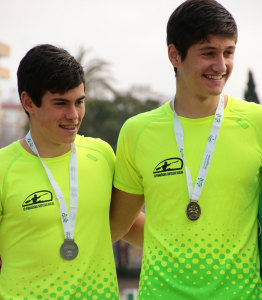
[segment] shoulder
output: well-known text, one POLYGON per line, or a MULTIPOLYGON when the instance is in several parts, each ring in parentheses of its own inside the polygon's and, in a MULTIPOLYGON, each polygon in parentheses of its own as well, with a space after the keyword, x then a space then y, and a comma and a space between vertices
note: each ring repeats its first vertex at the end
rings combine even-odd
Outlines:
POLYGON ((85 137, 86 136, 77 135, 75 142, 76 147, 78 152, 89 152, 86 154, 103 157, 109 164, 111 168, 114 163, 115 161, 115 156, 114 152, 112 148, 108 143, 103 140, 99 138, 85 137))
POLYGON ((10 161, 14 160, 17 155, 21 153, 18 150, 18 145, 19 141, 16 141, 9 145, 0 149, 0 153, 1 169, 4 163, 5 164, 9 164, 10 162, 10 161))
POLYGON ((0 160, 1 164, 0 171, 0 182, 2 182, 5 177, 8 173, 8 171, 17 161, 21 155, 21 151, 19 151, 19 141, 17 141, 5 147, 0 149, 0 160))
POLYGON ((261 117, 262 119, 262 105, 251 102, 250 102, 229 96, 229 101, 230 105, 229 110, 234 113, 245 118, 251 122, 255 122, 255 123, 259 122, 262 126, 261 117))
POLYGON ((262 106, 259 104, 253 102, 249 102, 242 99, 237 98, 230 96, 228 96, 229 101, 230 105, 230 110, 233 111, 246 114, 261 114, 262 112, 262 106))
POLYGON ((95 151, 106 151, 113 152, 112 147, 105 141, 99 138, 85 137, 86 136, 77 135, 75 142, 76 146, 80 148, 92 149, 95 151))
POLYGON ((16 141, 12 143, 7 146, 6 146, 2 148, 0 148, 0 155, 9 155, 7 154, 12 153, 14 152, 16 148, 16 143, 17 145, 18 141, 16 141))
POLYGON ((121 133, 122 132, 130 131, 136 134, 140 131, 142 131, 148 126, 153 123, 158 122, 169 117, 168 110, 170 109, 170 105, 168 101, 166 103, 159 107, 153 110, 147 112, 141 113, 130 118, 124 123, 121 129, 121 133))
POLYGON ((251 102, 247 102, 247 101, 232 97, 229 97, 229 111, 237 117, 239 121, 237 121, 243 124, 248 124, 243 126, 249 126, 255 130, 262 140, 262 105, 251 102))

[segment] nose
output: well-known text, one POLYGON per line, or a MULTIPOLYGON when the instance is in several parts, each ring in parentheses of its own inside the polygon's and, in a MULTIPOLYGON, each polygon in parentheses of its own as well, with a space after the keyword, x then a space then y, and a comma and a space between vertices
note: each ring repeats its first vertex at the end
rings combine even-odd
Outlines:
POLYGON ((213 67, 214 71, 219 72, 217 73, 222 73, 226 72, 227 69, 226 64, 226 60, 222 53, 221 55, 218 55, 215 59, 215 63, 214 61, 213 67))
POLYGON ((66 112, 66 118, 72 120, 74 120, 78 118, 78 113, 77 106, 76 108, 73 104, 72 106, 69 106, 66 112))

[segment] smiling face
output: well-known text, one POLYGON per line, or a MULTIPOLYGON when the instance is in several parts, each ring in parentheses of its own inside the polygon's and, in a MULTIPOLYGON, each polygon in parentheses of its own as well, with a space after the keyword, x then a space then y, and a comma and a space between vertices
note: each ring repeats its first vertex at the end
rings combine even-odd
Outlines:
POLYGON ((169 45, 169 58, 173 66, 177 68, 177 93, 181 93, 186 97, 196 97, 202 99, 206 99, 214 96, 218 96, 222 91, 232 71, 235 47, 236 42, 234 38, 217 35, 210 35, 207 40, 200 43, 193 44, 188 50, 187 54, 183 62, 174 45, 169 45))
POLYGON ((30 113, 30 126, 32 137, 41 156, 41 154, 49 152, 48 157, 52 153, 56 156, 61 155, 69 151, 78 131, 85 112, 85 106, 84 99, 85 101, 84 85, 80 84, 79 86, 68 91, 63 94, 57 93, 45 92, 42 98, 41 106, 37 107, 32 101, 26 92, 22 95, 24 108, 30 113))

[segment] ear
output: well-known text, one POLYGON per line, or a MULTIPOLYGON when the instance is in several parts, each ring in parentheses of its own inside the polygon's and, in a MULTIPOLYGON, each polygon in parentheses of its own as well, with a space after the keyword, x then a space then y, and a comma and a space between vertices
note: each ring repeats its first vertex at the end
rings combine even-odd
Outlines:
POLYGON ((35 106, 31 98, 27 92, 25 91, 24 90, 21 94, 21 101, 24 108, 29 114, 32 114, 34 110, 34 106, 35 106))
POLYGON ((181 57, 179 53, 174 44, 170 44, 168 47, 168 55, 169 59, 173 66, 173 67, 177 67, 176 68, 180 65, 181 61, 181 57))

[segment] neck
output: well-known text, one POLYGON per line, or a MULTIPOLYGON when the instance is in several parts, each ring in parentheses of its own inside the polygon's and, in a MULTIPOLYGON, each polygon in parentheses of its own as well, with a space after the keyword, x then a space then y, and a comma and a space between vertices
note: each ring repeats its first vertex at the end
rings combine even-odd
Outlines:
MULTIPOLYGON (((201 118, 210 116, 215 114, 220 97, 220 96, 221 95, 204 98, 193 96, 183 96, 179 94, 176 94, 175 104, 174 108, 177 114, 177 115, 188 118, 201 118)), ((223 96, 225 97, 224 106, 226 106, 227 102, 227 97, 223 96)))
MULTIPOLYGON (((33 140, 38 151, 40 157, 43 158, 48 158, 57 157, 62 155, 68 152, 71 148, 71 144, 63 145, 55 147, 46 147, 39 142, 34 140, 33 136, 32 135, 33 140)), ((25 150, 31 154, 36 156, 36 155, 31 149, 28 145, 26 141, 26 140, 25 136, 24 138, 20 140, 20 143, 25 150)))

